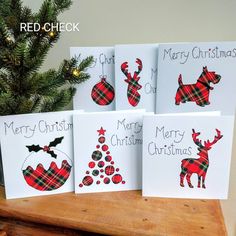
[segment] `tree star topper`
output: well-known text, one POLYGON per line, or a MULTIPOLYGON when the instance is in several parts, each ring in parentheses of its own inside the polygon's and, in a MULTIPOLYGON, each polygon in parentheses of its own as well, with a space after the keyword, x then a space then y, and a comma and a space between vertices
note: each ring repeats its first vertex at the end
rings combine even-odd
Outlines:
POLYGON ((102 129, 104 128, 102 126, 99 131, 98 129, 97 132, 99 133, 99 137, 101 135, 105 135, 106 130, 102 129))

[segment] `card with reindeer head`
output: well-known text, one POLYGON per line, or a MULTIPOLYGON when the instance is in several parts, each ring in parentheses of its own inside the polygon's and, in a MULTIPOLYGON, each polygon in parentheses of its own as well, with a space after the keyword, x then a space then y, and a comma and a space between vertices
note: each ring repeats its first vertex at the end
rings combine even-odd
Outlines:
POLYGON ((72 115, 80 111, 66 111, 64 112, 55 112, 34 114, 18 115, 4 116, 0 117, 0 129, 1 149, 3 165, 5 185, 6 198, 9 199, 36 196, 40 196, 74 191, 73 178, 74 167, 73 160, 73 132, 72 115))
POLYGON ((115 109, 115 90, 114 85, 115 83, 114 78, 115 68, 114 47, 70 47, 70 53, 71 57, 77 57, 81 61, 90 56, 94 56, 94 61, 91 66, 87 69, 86 73, 90 74, 90 79, 80 84, 76 87, 77 89, 76 93, 73 99, 73 109, 82 109, 87 112, 96 111, 110 111, 115 109))
POLYGON ((115 46, 115 55, 116 59, 115 68, 115 77, 116 93, 120 96, 116 96, 116 110, 129 109, 138 109, 142 108, 149 112, 155 112, 156 83, 157 75, 157 58, 158 44, 142 44, 138 45, 119 45, 115 46))
POLYGON ((158 114, 163 113, 200 112, 220 110, 225 114, 234 114, 236 106, 236 95, 235 91, 236 85, 236 42, 208 42, 206 43, 186 43, 164 44, 160 44, 158 54, 158 76, 157 85, 158 91, 156 99, 156 111, 158 114))
POLYGON ((172 115, 154 115, 144 116, 143 132, 143 196, 153 196, 173 198, 221 199, 226 199, 228 194, 231 154, 233 138, 234 122, 234 116, 223 116, 202 115, 180 115, 176 116, 172 115))

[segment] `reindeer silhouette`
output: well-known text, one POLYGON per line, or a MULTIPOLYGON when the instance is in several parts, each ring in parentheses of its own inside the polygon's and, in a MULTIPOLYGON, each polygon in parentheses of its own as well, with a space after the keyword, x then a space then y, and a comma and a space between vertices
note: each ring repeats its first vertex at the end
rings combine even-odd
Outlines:
POLYGON ((194 158, 190 158, 184 159, 182 160, 180 178, 180 186, 184 188, 184 178, 186 175, 186 179, 188 184, 190 188, 193 188, 193 186, 190 179, 192 174, 195 173, 198 175, 198 188, 200 188, 201 186, 201 181, 202 179, 202 188, 206 188, 205 183, 205 179, 206 175, 209 165, 208 152, 216 142, 218 142, 223 136, 219 130, 217 128, 216 131, 217 135, 215 136, 213 141, 211 143, 209 140, 205 141, 203 146, 202 141, 197 138, 200 134, 200 132, 196 133, 194 129, 193 130, 192 137, 194 142, 198 147, 199 152, 197 155, 200 157, 196 159, 194 158))
POLYGON ((134 74, 132 77, 130 72, 128 72, 128 62, 126 62, 122 63, 121 67, 121 71, 124 73, 127 78, 126 80, 124 81, 128 83, 127 95, 129 103, 133 106, 137 106, 139 102, 141 97, 139 93, 137 92, 143 87, 137 82, 141 79, 138 76, 142 70, 143 67, 142 62, 138 57, 136 60, 136 62, 138 65, 138 70, 134 72, 134 74))

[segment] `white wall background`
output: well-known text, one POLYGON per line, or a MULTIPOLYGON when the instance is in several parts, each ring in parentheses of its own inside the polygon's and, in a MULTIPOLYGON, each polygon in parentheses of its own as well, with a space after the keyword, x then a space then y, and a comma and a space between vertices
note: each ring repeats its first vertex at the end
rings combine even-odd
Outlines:
MULTIPOLYGON (((108 46, 123 43, 149 43, 191 41, 236 41, 236 0, 177 0, 149 0, 145 1, 139 0, 121 0, 117 1, 105 0, 74 0, 73 6, 66 12, 60 16, 61 21, 66 22, 80 22, 80 32, 68 33, 63 33, 59 41, 50 52, 41 70, 57 67, 64 58, 69 58, 69 46, 108 46)), ((228 201, 221 201, 222 207, 229 236, 236 236, 236 148, 234 148, 231 170, 231 175, 229 197, 228 201)), ((23 0, 23 3, 36 11, 44 0, 23 0)), ((236 140, 234 140, 234 147, 236 147, 236 140)))

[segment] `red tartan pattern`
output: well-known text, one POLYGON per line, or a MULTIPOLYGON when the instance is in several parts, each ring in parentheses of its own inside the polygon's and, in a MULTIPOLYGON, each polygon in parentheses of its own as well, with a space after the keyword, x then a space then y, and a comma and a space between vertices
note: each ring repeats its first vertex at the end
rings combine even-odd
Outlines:
POLYGON ((43 191, 49 191, 57 189, 61 187, 67 180, 69 178, 72 166, 68 164, 68 163, 65 159, 62 163, 61 168, 58 168, 55 162, 52 162, 48 170, 45 170, 42 164, 38 165, 35 170, 30 166, 27 167, 23 172, 24 177, 28 185, 38 190, 43 191))
POLYGON ((188 84, 184 85, 182 81, 182 75, 180 74, 178 79, 179 87, 177 90, 175 98, 175 104, 178 105, 182 102, 183 103, 188 102, 186 101, 196 102, 196 104, 203 107, 203 106, 208 105, 210 104, 209 100, 210 90, 213 90, 213 87, 210 86, 210 83, 217 84, 220 80, 221 78, 222 77, 214 72, 209 72, 207 68, 208 67, 203 67, 203 71, 202 73, 195 84, 188 84))
POLYGON ((216 142, 220 140, 223 136, 220 131, 216 129, 217 134, 214 139, 213 142, 208 141, 210 140, 204 142, 203 146, 202 141, 197 138, 200 134, 201 133, 196 133, 193 129, 193 132, 192 137, 194 142, 199 148, 198 147, 199 153, 196 155, 200 155, 198 159, 192 158, 183 159, 181 162, 180 185, 182 187, 184 187, 184 181, 185 175, 188 184, 190 188, 193 188, 193 186, 190 179, 192 174, 195 173, 198 175, 198 188, 200 188, 202 182, 202 188, 206 188, 205 183, 205 179, 209 165, 208 152, 216 142))
POLYGON ((127 78, 126 80, 125 78, 125 82, 128 83, 127 94, 128 100, 131 105, 135 107, 136 106, 137 106, 140 100, 141 96, 138 91, 139 90, 143 87, 137 82, 140 80, 139 74, 142 70, 142 62, 141 60, 137 58, 136 61, 136 62, 138 65, 138 70, 134 72, 134 75, 132 76, 131 77, 131 73, 128 72, 128 62, 126 62, 122 63, 121 67, 121 71, 124 73, 127 78))
POLYGON ((105 169, 106 176, 107 174, 108 176, 114 174, 115 170, 116 169, 112 166, 107 166, 105 169))
POLYGON ((99 105, 104 106, 104 105, 108 105, 114 100, 115 92, 113 87, 107 82, 105 78, 102 78, 101 82, 97 83, 93 88, 91 94, 91 96, 94 102, 99 105))

